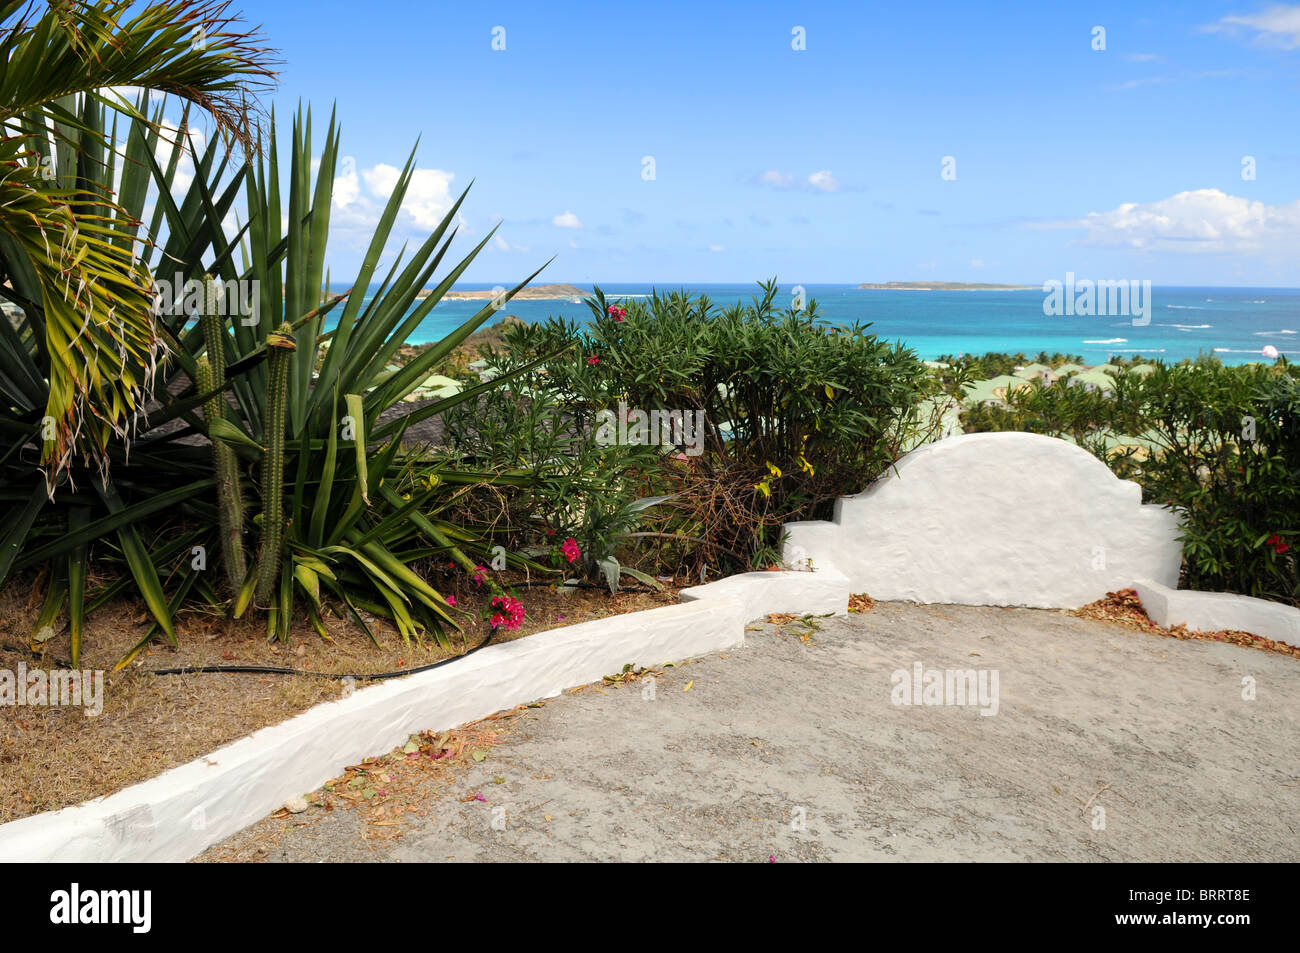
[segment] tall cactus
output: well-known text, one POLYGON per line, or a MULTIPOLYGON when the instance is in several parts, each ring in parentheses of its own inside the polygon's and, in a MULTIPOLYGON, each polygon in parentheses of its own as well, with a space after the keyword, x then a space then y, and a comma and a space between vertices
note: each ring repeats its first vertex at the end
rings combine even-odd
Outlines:
POLYGON ((279 574, 281 545, 283 538, 283 494, 285 433, 288 398, 288 376, 292 355, 296 348, 292 326, 287 321, 267 337, 268 359, 266 409, 264 421, 265 445, 262 475, 263 509, 262 543, 257 592, 259 602, 264 603, 268 601, 279 574))
MULTIPOLYGON (((222 565, 232 590, 238 591, 247 573, 247 564, 244 548, 244 505, 238 460, 235 451, 227 444, 214 438, 212 444, 217 491, 222 565)), ((209 274, 204 276, 203 310, 199 322, 205 342, 206 356, 200 359, 198 367, 198 385, 201 393, 225 387, 225 327, 218 301, 216 283, 209 274)), ((204 417, 210 426, 213 421, 227 418, 227 405, 223 390, 204 404, 204 417)))

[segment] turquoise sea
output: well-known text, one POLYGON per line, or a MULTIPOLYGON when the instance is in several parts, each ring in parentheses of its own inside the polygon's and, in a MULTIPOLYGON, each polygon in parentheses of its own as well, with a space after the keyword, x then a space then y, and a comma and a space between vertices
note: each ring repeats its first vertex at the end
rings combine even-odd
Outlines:
MULTIPOLYGON (((1102 363, 1112 356, 1137 354, 1170 362, 1208 352, 1231 364, 1266 359, 1261 350, 1269 344, 1292 360, 1300 359, 1300 289, 1155 287, 1151 290, 1150 324, 1135 327, 1131 318, 1119 316, 1047 316, 1044 312, 1045 293, 1039 289, 1020 291, 911 291, 859 290, 853 285, 804 285, 807 297, 816 300, 821 318, 832 323, 871 322, 871 332, 904 342, 926 360, 943 354, 1022 351, 1031 355, 1044 350, 1082 355, 1089 364, 1102 363)), ((411 344, 437 340, 481 309, 482 299, 440 302, 409 339, 411 344)), ((503 311, 534 323, 554 314, 585 321, 591 315, 585 304, 565 300, 511 301, 503 311)), ((723 284, 658 284, 658 291, 686 290, 707 295, 720 306, 756 295, 757 285, 723 284)), ((646 284, 610 284, 601 286, 608 298, 648 295, 653 287, 646 284)), ((792 287, 784 284, 777 303, 789 305, 792 287)), ((491 289, 491 284, 464 284, 463 289, 491 289)))

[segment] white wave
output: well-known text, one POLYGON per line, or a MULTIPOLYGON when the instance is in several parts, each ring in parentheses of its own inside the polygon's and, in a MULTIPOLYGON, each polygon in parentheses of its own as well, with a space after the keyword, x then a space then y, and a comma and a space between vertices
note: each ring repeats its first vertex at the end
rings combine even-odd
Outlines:
POLYGON ((1126 343, 1128 339, 1122 338, 1111 338, 1113 339, 1091 340, 1086 340, 1081 343, 1088 344, 1111 344, 1126 343))
MULTIPOLYGON (((1184 310, 1208 310, 1198 306, 1187 306, 1171 304, 1167 304, 1165 308, 1184 310)), ((1211 299, 1207 299, 1209 302, 1211 299)))
POLYGON ((1268 331, 1252 332, 1256 336, 1266 336, 1289 335, 1300 333, 1295 330, 1289 329, 1282 329, 1275 331, 1268 331))

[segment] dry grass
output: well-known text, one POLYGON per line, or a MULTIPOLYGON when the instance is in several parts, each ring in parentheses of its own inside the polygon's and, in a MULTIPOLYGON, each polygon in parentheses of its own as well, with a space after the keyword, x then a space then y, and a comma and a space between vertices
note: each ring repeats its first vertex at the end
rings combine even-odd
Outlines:
MULTIPOLYGON (((157 676, 152 670, 203 665, 264 665, 327 673, 360 675, 413 668, 459 654, 461 644, 454 638, 455 651, 404 644, 394 629, 376 624, 377 648, 353 622, 333 615, 325 619, 330 642, 323 641, 305 621, 294 627, 288 644, 268 644, 261 620, 227 621, 216 615, 197 612, 181 613, 177 621, 178 649, 156 642, 120 673, 111 669, 141 637, 149 621, 141 604, 123 598, 100 609, 87 625, 80 669, 103 670, 103 712, 88 718, 81 708, 0 706, 0 823, 105 795, 202 756, 263 727, 276 724, 320 702, 340 697, 344 684, 337 680, 305 676, 218 673, 157 676)), ((518 590, 528 614, 519 630, 498 632, 496 641, 508 641, 552 628, 677 602, 676 591, 610 593, 583 589, 563 594, 545 586, 518 590)), ((66 632, 41 645, 39 653, 25 653, 40 598, 32 599, 33 581, 29 576, 0 592, 0 669, 16 670, 21 661, 31 668, 56 669, 70 657, 66 632)), ((477 612, 488 596, 460 577, 461 591, 439 579, 440 591, 457 595, 468 647, 479 645, 490 631, 477 612)))

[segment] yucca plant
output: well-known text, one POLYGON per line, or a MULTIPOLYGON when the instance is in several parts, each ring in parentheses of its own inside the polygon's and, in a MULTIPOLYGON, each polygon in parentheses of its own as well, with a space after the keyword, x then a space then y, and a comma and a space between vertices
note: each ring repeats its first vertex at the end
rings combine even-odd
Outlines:
MULTIPOLYGON (((526 480, 524 475, 458 473, 423 462, 401 441, 407 426, 504 383, 506 377, 408 414, 385 415, 428 376, 436 364, 495 312, 494 304, 394 375, 384 368, 491 237, 490 233, 449 271, 426 298, 418 298, 449 250, 463 194, 403 268, 399 255, 368 302, 361 293, 330 297, 323 276, 339 132, 332 117, 314 178, 310 112, 295 116, 290 147, 282 152, 273 126, 258 157, 233 167, 231 150, 216 141, 195 158, 195 176, 183 196, 174 195, 178 151, 153 156, 158 144, 139 120, 129 124, 125 147, 148 171, 150 181, 119 196, 129 213, 142 218, 147 192, 154 195, 158 218, 150 226, 158 255, 149 258, 157 282, 175 291, 156 317, 159 333, 170 343, 170 360, 146 373, 157 405, 127 419, 137 435, 128 453, 124 442, 110 441, 111 483, 73 463, 68 474, 78 485, 61 484, 41 519, 12 534, 12 568, 31 568, 52 560, 84 569, 87 548, 124 569, 156 620, 135 649, 159 634, 174 640, 173 613, 188 601, 226 605, 239 617, 254 605, 267 611, 269 632, 285 639, 294 620, 306 618, 324 635, 322 595, 330 596, 369 632, 368 615, 389 618, 407 639, 431 634, 445 645, 454 623, 442 597, 410 565, 438 553, 472 569, 486 545, 433 515, 448 487, 479 480, 526 480), (233 316, 211 307, 231 289, 253 291, 256 307, 233 316), (233 551, 255 533, 259 557, 238 582, 233 551), (245 206, 238 234, 228 238, 221 226, 242 194, 245 206), (230 481, 253 520, 241 524, 221 488, 230 481), (215 458, 235 456, 234 478, 215 458), (212 295, 207 274, 222 283, 222 296, 212 295), (226 586, 207 566, 225 566, 226 586), (177 281, 199 290, 180 295, 177 281)), ((9 477, 0 499, 21 518, 39 490, 29 437, 0 459, 9 477)), ((387 202, 353 288, 370 287, 415 168, 411 158, 387 202)), ((76 632, 103 593, 74 603, 71 585, 48 590, 52 618, 67 599, 76 632)), ((111 584, 109 596, 126 590, 124 577, 111 584)))

